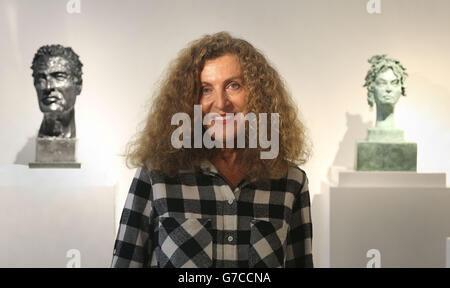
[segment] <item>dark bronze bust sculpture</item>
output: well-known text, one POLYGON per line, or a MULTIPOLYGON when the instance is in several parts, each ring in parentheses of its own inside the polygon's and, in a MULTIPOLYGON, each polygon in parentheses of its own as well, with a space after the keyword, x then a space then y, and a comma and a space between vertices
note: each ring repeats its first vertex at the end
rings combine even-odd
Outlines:
POLYGON ((76 137, 76 132, 74 114, 74 108, 76 97, 80 94, 82 87, 82 65, 77 54, 69 47, 64 47, 60 45, 49 45, 40 47, 35 55, 32 64, 34 83, 38 98, 40 110, 43 112, 44 116, 39 132, 39 137, 55 137, 72 138, 76 137))
POLYGON ((81 93, 82 87, 82 64, 77 54, 69 47, 64 47, 60 45, 46 45, 39 48, 34 57, 31 68, 33 72, 34 85, 38 96, 39 107, 44 116, 39 130, 36 147, 36 163, 30 163, 30 167, 35 168, 40 168, 44 167, 53 168, 63 167, 64 168, 79 168, 80 164, 76 162, 75 151, 76 153, 76 141, 75 110, 74 108, 77 96, 81 93))

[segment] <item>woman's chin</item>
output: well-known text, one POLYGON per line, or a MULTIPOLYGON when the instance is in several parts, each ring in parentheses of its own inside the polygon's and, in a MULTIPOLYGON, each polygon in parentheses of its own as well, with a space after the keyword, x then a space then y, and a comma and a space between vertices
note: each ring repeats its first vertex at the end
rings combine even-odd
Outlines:
POLYGON ((233 148, 231 147, 226 147, 235 144, 236 135, 232 134, 228 137, 226 135, 222 135, 218 137, 215 135, 214 134, 212 138, 217 142, 222 143, 222 148, 233 148), (228 141, 230 144, 227 144, 228 141), (231 144, 232 142, 234 144, 231 144))

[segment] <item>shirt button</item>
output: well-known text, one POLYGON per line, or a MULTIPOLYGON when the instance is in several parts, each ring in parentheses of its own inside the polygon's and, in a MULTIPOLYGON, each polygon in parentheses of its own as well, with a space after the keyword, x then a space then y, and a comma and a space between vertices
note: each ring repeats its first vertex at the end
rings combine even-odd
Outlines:
POLYGON ((234 201, 233 199, 229 199, 228 202, 229 205, 232 205, 234 201))
POLYGON ((229 236, 228 239, 229 242, 232 242, 233 241, 233 237, 231 236, 229 236))

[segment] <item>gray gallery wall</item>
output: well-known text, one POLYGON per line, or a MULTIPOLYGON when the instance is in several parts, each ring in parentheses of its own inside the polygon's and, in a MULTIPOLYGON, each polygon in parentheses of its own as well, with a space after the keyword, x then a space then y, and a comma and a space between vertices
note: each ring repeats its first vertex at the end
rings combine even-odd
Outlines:
POLYGON ((450 172, 450 116, 450 79, 448 69, 450 65, 450 0, 381 0, 381 14, 369 14, 366 9, 367 0, 294 0, 290 1, 258 0, 135 0, 129 1, 81 0, 81 14, 68 14, 65 0, 0 0, 0 148, 0 164, 25 164, 34 159, 34 141, 42 116, 38 107, 29 67, 34 53, 40 45, 54 43, 72 46, 84 64, 84 86, 76 107, 77 134, 80 139, 79 157, 85 168, 110 171, 119 181, 120 192, 117 198, 116 221, 120 214, 134 170, 126 168, 121 157, 126 144, 144 118, 148 100, 169 61, 190 41, 205 34, 224 30, 248 40, 265 53, 284 78, 301 112, 314 145, 314 155, 305 167, 310 179, 312 199, 320 193, 321 181, 329 176, 330 166, 353 167, 355 141, 364 138, 366 129, 374 123, 374 112, 368 109, 365 90, 362 86, 369 66, 367 59, 376 53, 385 53, 402 61, 409 74, 407 96, 400 100, 396 113, 396 125, 403 128, 407 139, 418 143, 418 172, 450 172))

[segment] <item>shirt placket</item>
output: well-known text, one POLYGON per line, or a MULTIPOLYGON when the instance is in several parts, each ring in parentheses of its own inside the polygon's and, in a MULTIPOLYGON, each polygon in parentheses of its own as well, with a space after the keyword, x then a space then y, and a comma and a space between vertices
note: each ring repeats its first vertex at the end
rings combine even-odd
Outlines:
MULTIPOLYGON (((237 200, 234 194, 229 185, 223 185, 221 191, 225 200, 223 212, 223 237, 222 241, 223 245, 223 256, 226 263, 237 263, 238 258, 237 241, 237 226, 238 222, 237 215, 237 200)), ((236 193, 240 188, 235 188, 236 193)))
POLYGON ((211 176, 218 177, 223 184, 215 187, 216 193, 220 193, 220 196, 216 194, 216 199, 221 199, 223 204, 222 215, 217 215, 218 219, 221 216, 223 221, 218 221, 218 224, 222 222, 222 239, 216 239, 223 245, 217 245, 222 247, 221 251, 217 251, 218 260, 223 260, 221 267, 230 268, 237 267, 238 260, 238 248, 237 235, 238 225, 237 204, 237 200, 239 197, 241 184, 233 190, 220 175, 215 167, 208 161, 203 164, 204 171, 211 176))

